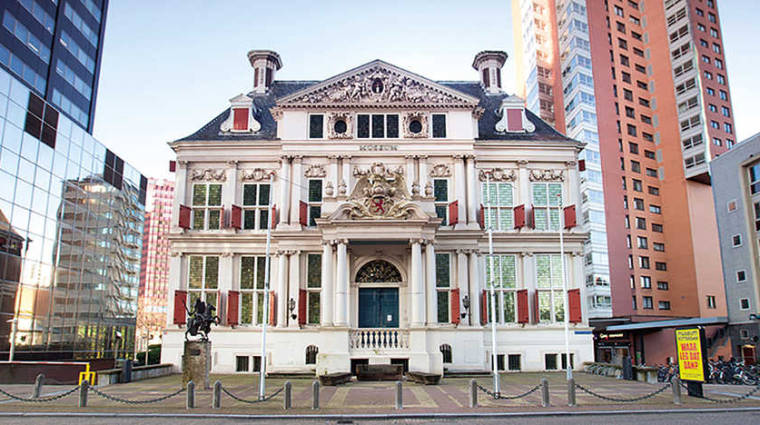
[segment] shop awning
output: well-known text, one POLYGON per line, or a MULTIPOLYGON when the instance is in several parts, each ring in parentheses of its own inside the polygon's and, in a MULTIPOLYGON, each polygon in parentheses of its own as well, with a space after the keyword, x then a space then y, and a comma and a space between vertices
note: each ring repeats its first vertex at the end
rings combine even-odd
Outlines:
POLYGON ((666 320, 652 321, 610 326, 606 328, 606 332, 619 331, 643 330, 647 329, 670 328, 692 326, 700 326, 723 325, 728 323, 727 317, 709 317, 707 318, 696 318, 682 319, 666 320))

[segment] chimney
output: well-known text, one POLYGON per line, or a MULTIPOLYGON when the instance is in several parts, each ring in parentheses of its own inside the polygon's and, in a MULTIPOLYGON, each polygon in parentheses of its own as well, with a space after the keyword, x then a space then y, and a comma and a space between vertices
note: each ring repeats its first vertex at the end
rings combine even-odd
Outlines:
POLYGON ((281 68, 282 64, 280 56, 276 52, 269 50, 250 50, 247 55, 250 63, 254 71, 254 78, 253 91, 256 93, 266 93, 270 88, 275 76, 275 72, 281 68))
POLYGON ((481 84, 487 93, 492 94, 502 93, 501 69, 509 56, 503 51, 480 51, 475 57, 472 66, 479 72, 481 84))

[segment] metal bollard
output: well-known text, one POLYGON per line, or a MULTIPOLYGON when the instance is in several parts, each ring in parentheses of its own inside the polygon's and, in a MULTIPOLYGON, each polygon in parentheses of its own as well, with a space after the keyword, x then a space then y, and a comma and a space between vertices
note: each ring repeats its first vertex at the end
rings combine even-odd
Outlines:
POLYGON ((193 381, 189 381, 187 384, 186 392, 187 390, 186 408, 189 409, 195 408, 195 384, 193 381))
POLYGON ((398 410, 403 409, 403 391, 402 382, 400 381, 396 381, 395 386, 395 408, 398 410))
POLYGON ((78 403, 79 407, 82 408, 87 407, 89 384, 88 380, 83 380, 80 386, 79 400, 78 403))
POLYGON ((320 386, 319 381, 315 380, 312 385, 313 398, 312 403, 312 409, 315 410, 319 409, 319 400, 320 386))
POLYGON ((470 395, 469 399, 470 403, 470 408, 474 408, 478 406, 478 395, 477 390, 478 392, 477 385, 475 379, 471 379, 470 384, 470 395))
POLYGON ((550 405, 550 401, 549 384, 547 378, 542 378, 541 381, 542 407, 549 407, 550 405))
POLYGON ((679 378, 674 376, 671 381, 671 385, 673 394, 673 401, 675 405, 680 405, 682 404, 681 395, 681 382, 679 378))
POLYGON ((45 375, 43 374, 38 374, 36 377, 32 397, 35 398, 39 398, 42 392, 42 388, 45 377, 45 375))
POLYGON ((292 386, 290 382, 286 381, 284 385, 284 406, 283 406, 285 410, 291 409, 292 405, 292 395, 291 390, 292 392, 292 386))
POLYGON ((568 407, 572 407, 576 405, 576 393, 575 382, 572 378, 567 381, 568 387, 568 407))
POLYGON ((217 380, 214 384, 213 390, 212 407, 213 409, 217 409, 221 408, 221 401, 222 385, 221 381, 217 380))

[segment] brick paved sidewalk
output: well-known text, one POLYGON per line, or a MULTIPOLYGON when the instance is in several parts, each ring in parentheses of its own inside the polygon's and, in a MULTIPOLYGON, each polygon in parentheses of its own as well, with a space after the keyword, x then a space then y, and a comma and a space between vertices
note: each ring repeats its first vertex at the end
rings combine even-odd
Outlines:
MULTIPOLYGON (((567 386, 564 372, 556 373, 529 373, 505 374, 501 376, 502 395, 508 396, 522 393, 536 386, 542 377, 548 377, 552 408, 542 408, 540 390, 520 400, 494 400, 480 391, 478 408, 471 409, 468 402, 469 378, 445 378, 440 386, 425 386, 405 381, 403 389, 404 413, 450 412, 503 412, 567 410, 567 386)), ((399 412, 394 409, 395 384, 391 382, 354 382, 336 387, 322 387, 320 393, 320 411, 311 410, 312 379, 292 378, 293 409, 286 413, 358 414, 399 412)), ((185 393, 157 403, 138 405, 125 404, 107 400, 90 391, 88 407, 83 409, 77 408, 78 392, 47 404, 0 401, 0 412, 36 411, 173 413, 178 412, 187 413, 185 393)), ((196 389, 196 407, 191 413, 233 413, 256 414, 283 413, 283 393, 266 402, 251 404, 241 403, 222 393, 222 410, 211 409, 212 390, 196 389)), ((577 383, 601 395, 618 398, 632 398, 651 393, 665 385, 625 381, 581 373, 574 375, 577 383)), ((143 400, 155 398, 171 393, 180 388, 181 375, 164 377, 131 383, 106 386, 98 389, 110 395, 131 400, 143 400)), ((594 409, 634 409, 677 408, 672 401, 672 392, 669 388, 654 397, 635 403, 620 403, 602 400, 578 390, 575 410, 594 409)), ((256 400, 258 392, 258 377, 254 375, 212 375, 212 382, 219 379, 227 390, 243 399, 256 400)), ((707 386, 708 395, 718 398, 727 398, 727 392, 740 395, 750 391, 753 387, 735 386, 707 386)), ((716 404, 686 396, 683 392, 683 407, 710 407, 716 404)), ((30 386, 0 385, 0 388, 13 394, 28 396, 31 391, 30 386)), ((283 387, 285 379, 271 378, 267 380, 267 395, 283 387)), ((760 396, 738 403, 742 406, 760 406, 760 396)), ((72 387, 45 387, 43 394, 53 394, 72 387)), ((492 388, 492 379, 480 376, 477 381, 486 388, 492 388)))

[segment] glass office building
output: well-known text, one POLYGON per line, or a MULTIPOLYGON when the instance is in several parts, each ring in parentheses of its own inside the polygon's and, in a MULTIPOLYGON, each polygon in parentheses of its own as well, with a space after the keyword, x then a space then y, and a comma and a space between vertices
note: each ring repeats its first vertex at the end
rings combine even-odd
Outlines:
POLYGON ((16 360, 44 359, 125 358, 133 354, 147 179, 103 145, 23 82, 0 69, 0 229, 0 358, 6 358, 13 343, 16 360), (12 329, 14 317, 18 330, 12 329))
POLYGON ((5 0, 0 3, 0 65, 26 83, 37 95, 56 106, 56 109, 90 133, 92 133, 108 0, 5 0))

